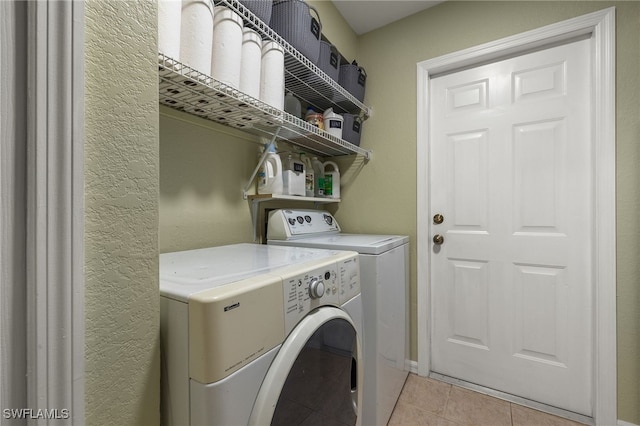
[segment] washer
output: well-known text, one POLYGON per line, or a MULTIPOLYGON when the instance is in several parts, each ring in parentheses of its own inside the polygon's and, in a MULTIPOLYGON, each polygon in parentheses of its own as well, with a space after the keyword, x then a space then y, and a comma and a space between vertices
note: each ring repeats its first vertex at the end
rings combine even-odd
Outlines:
POLYGON ((270 212, 267 227, 267 243, 271 245, 348 250, 360 253, 363 310, 364 354, 365 369, 363 403, 363 425, 380 425, 387 424, 401 391, 409 371, 409 312, 408 308, 409 276, 409 237, 396 235, 341 234, 341 228, 333 216, 326 211, 310 210, 275 210, 270 212))
POLYGON ((359 258, 356 252, 245 244, 160 254, 162 394, 162 423, 166 425, 230 425, 299 424, 303 422, 361 424, 363 365, 361 343, 362 317, 359 258))

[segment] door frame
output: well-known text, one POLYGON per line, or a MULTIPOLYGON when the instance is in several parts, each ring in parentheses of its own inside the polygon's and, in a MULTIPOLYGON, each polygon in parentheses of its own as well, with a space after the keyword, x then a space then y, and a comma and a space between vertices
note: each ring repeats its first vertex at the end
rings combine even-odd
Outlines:
POLYGON ((593 355, 593 418, 596 424, 617 424, 616 319, 616 215, 615 54, 615 6, 606 9, 449 54, 417 63, 417 298, 418 374, 426 377, 430 372, 430 317, 431 292, 430 271, 431 257, 430 226, 429 159, 430 99, 429 80, 439 74, 494 61, 550 45, 558 44, 591 34, 592 50, 592 123, 594 179, 593 183, 594 215, 593 274, 594 278, 593 355))
MULTIPOLYGON (((84 59, 84 3, 76 1, 47 1, 29 2, 27 13, 27 83, 28 87, 27 132, 27 218, 26 265, 27 369, 27 404, 34 409, 56 409, 68 424, 80 425, 85 423, 84 256, 84 59)), ((38 419, 37 424, 49 423, 38 419)))

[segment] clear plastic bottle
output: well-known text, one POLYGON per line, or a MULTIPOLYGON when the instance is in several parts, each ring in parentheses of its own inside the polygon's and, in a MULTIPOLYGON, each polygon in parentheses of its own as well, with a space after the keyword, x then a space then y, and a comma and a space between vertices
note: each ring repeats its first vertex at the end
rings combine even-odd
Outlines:
POLYGON ((313 166, 310 158, 305 154, 301 152, 300 157, 305 165, 305 195, 308 197, 315 197, 314 187, 315 189, 315 176, 313 166))
POLYGON ((319 161, 317 157, 312 157, 312 163, 314 174, 314 195, 317 197, 324 197, 324 188, 325 184, 324 179, 324 167, 323 162, 319 161))
POLYGON ((314 126, 318 127, 318 128, 324 130, 323 114, 316 112, 312 107, 308 107, 307 112, 305 116, 305 121, 314 126))
POLYGON ((298 118, 302 118, 301 104, 299 100, 291 93, 293 92, 288 91, 285 96, 284 103, 284 111, 298 118))

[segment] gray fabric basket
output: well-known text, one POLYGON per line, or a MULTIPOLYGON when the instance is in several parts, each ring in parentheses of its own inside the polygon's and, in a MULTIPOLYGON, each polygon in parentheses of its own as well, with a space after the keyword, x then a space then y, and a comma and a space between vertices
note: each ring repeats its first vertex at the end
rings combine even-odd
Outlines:
POLYGON ((313 63, 317 63, 319 57, 321 28, 320 18, 316 9, 301 0, 274 0, 270 23, 270 27, 290 44, 298 51, 313 63), (313 9, 317 19, 310 14, 313 9))
POLYGON ((240 3, 262 21, 268 25, 271 19, 273 0, 239 0, 240 3))
POLYGON ((342 139, 355 145, 359 147, 362 131, 362 123, 359 116, 352 114, 344 113, 343 116, 343 128, 342 139))
POLYGON ((339 77, 339 84, 361 102, 365 101, 364 100, 366 81, 366 73, 364 68, 358 66, 354 60, 354 63, 341 65, 339 77))
POLYGON ((332 79, 337 82, 339 81, 340 65, 340 55, 336 48, 330 43, 324 41, 320 41, 320 47, 319 58, 316 65, 332 79))

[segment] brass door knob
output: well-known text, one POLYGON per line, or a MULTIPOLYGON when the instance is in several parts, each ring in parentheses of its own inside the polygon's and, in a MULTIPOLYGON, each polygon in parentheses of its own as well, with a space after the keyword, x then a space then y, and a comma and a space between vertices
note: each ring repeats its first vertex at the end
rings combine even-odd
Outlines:
POLYGON ((442 214, 435 214, 433 218, 433 222, 436 224, 442 224, 444 220, 444 218, 442 214))
POLYGON ((444 238, 442 235, 438 234, 436 234, 433 238, 433 240, 434 244, 439 245, 443 244, 444 240, 444 238))

